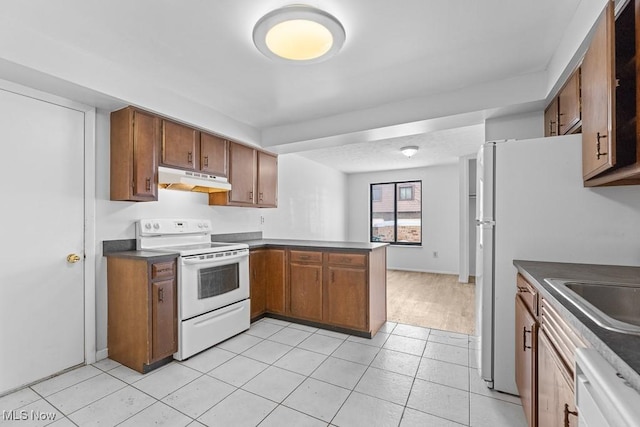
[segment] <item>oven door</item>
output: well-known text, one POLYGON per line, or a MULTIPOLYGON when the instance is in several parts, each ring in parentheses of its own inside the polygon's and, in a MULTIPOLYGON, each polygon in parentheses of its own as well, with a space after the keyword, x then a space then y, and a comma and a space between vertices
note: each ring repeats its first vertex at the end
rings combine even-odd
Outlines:
POLYGON ((202 255, 187 256, 181 257, 179 279, 180 320, 186 320, 194 317, 248 298, 249 294, 249 284, 248 249, 202 255))

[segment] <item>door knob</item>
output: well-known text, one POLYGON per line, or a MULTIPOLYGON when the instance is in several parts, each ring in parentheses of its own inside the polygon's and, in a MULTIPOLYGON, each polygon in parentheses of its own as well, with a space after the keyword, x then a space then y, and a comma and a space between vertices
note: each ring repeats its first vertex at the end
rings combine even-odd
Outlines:
POLYGON ((72 253, 67 256, 67 262, 70 263, 77 263, 81 258, 79 255, 75 254, 72 253))

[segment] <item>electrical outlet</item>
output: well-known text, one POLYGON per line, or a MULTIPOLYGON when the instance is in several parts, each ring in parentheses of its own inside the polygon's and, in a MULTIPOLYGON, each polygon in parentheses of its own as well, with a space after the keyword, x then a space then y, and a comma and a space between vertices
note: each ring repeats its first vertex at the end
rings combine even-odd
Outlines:
POLYGON ((438 258, 438 253, 437 251, 433 251, 433 256, 434 258, 438 258))
POLYGON ((264 224, 264 216, 260 216, 260 224, 264 224))

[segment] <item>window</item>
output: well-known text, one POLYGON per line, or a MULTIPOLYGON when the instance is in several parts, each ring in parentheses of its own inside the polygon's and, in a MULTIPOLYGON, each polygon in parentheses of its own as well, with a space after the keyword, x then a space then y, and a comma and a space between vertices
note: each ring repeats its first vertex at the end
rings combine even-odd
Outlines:
POLYGON ((413 190, 413 186, 406 186, 404 185, 399 187, 399 200, 413 200, 414 195, 413 190))
POLYGON ((370 222, 370 242, 383 242, 401 245, 421 245, 422 232, 421 227, 422 218, 421 191, 421 181, 408 181, 406 182, 398 182, 371 184, 370 189, 371 211, 370 222))

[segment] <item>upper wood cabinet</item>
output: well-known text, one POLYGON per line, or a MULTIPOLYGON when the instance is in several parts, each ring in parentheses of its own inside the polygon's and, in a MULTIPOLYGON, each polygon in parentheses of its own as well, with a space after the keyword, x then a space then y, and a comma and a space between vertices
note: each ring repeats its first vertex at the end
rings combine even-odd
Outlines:
POLYGON ((110 168, 110 199, 125 201, 157 201, 157 186, 158 150, 160 134, 160 123, 157 117, 130 107, 111 113, 110 150, 111 161, 110 168))
POLYGON ((162 120, 162 154, 161 163, 165 165, 194 170, 198 169, 199 165, 196 165, 196 161, 199 157, 199 148, 198 131, 192 128, 166 120, 162 120))
POLYGON ((557 98, 558 102, 558 133, 562 135, 575 132, 580 127, 581 121, 581 72, 578 68, 571 76, 559 93, 557 98))
POLYGON ((545 137, 556 136, 558 135, 558 117, 559 113, 558 108, 558 99, 559 98, 555 97, 545 110, 544 115, 544 124, 545 122, 544 135, 545 137))
POLYGON ((637 82, 640 71, 640 62, 636 58, 636 39, 640 30, 636 24, 640 19, 640 0, 630 1, 614 18, 614 1, 609 1, 598 19, 590 45, 583 61, 582 93, 583 101, 583 175, 586 186, 640 184, 640 141, 636 119, 640 99, 637 82))
POLYGON ((220 177, 228 177, 228 141, 222 138, 202 132, 200 134, 200 160, 199 167, 200 171, 220 177))
POLYGON ((229 181, 232 186, 232 190, 226 193, 210 193, 209 198, 209 205, 243 206, 250 207, 277 207, 277 156, 234 142, 229 142, 229 181))
POLYGON ((257 204, 262 207, 277 207, 277 168, 278 166, 277 157, 265 152, 259 151, 257 155, 257 179, 258 195, 257 204))

